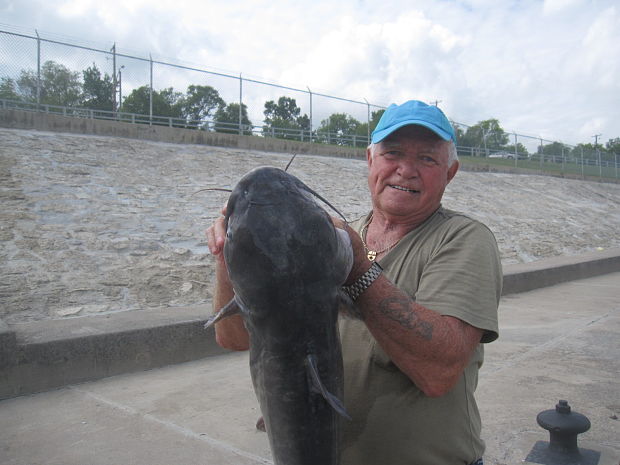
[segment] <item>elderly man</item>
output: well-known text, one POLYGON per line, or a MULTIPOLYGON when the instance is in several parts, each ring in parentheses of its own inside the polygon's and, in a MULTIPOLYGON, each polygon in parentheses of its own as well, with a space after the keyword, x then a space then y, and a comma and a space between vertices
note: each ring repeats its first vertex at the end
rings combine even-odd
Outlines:
MULTIPOLYGON (((441 110, 418 101, 409 101, 399 106, 394 104, 386 110, 372 136, 372 142, 367 151, 368 181, 373 211, 349 227, 343 224, 352 239, 355 261, 345 289, 361 313, 361 321, 343 317, 340 322, 345 378, 345 406, 354 421, 344 423, 343 446, 341 460, 342 465, 481 464, 484 444, 480 437, 481 422, 474 396, 478 374, 483 358, 483 344, 495 340, 498 334, 497 309, 501 292, 502 274, 496 239, 486 226, 462 214, 443 209, 441 200, 446 187, 458 171, 454 130, 441 110)), ((224 241, 223 224, 217 222, 207 232, 210 248, 218 259, 215 307, 220 308, 233 296, 221 254, 224 241)), ((216 325, 217 341, 225 347, 239 350, 248 348, 248 337, 239 317, 232 317, 216 325)))

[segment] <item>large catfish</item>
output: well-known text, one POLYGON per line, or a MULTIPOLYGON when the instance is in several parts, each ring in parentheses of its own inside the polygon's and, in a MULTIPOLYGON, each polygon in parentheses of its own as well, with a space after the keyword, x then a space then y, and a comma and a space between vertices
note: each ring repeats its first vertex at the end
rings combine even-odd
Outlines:
POLYGON ((341 288, 351 268, 353 260, 350 240, 346 232, 335 227, 327 213, 318 205, 313 196, 321 198, 297 178, 280 169, 264 167, 249 172, 236 185, 227 204, 227 235, 223 253, 236 296, 207 325, 234 313, 241 312, 250 337, 250 365, 252 380, 264 419, 275 465, 334 465, 339 463, 340 416, 347 416, 341 400, 343 393, 343 371, 337 319, 341 288))

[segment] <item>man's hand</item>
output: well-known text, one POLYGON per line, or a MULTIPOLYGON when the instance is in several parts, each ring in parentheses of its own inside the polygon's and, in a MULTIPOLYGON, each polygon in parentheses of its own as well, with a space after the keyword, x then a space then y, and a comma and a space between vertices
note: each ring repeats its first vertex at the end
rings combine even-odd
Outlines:
MULTIPOLYGON (((216 285, 213 300, 213 309, 215 314, 229 302, 234 297, 234 293, 224 258, 224 246, 226 238, 226 205, 221 210, 222 216, 218 217, 211 226, 207 229, 206 234, 209 248, 216 261, 216 285)), ((230 350, 247 350, 249 347, 249 336, 246 330, 242 319, 240 315, 234 315, 215 323, 216 340, 219 345, 230 350)))
POLYGON ((224 265, 224 257, 223 253, 226 235, 226 226, 225 222, 226 210, 226 203, 221 211, 222 216, 218 217, 210 227, 206 231, 207 242, 210 252, 216 258, 218 265, 224 265))
POLYGON ((360 236, 340 218, 331 217, 334 226, 347 232, 351 240, 352 250, 353 248, 354 262, 350 273, 344 284, 346 285, 350 285, 354 282, 368 270, 372 264, 368 259, 360 236))

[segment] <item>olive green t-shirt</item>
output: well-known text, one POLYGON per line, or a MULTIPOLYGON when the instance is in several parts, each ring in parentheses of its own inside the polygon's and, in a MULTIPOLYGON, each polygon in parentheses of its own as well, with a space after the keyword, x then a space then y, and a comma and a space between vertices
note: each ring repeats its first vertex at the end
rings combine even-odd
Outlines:
MULTIPOLYGON (((406 376, 398 369, 374 339, 363 322, 342 317, 340 323, 345 378, 344 403, 353 421, 344 420, 341 465, 445 465, 468 464, 483 455, 485 445, 480 437, 481 420, 474 396, 479 369, 483 361, 483 345, 479 344, 456 386, 442 397, 429 398, 406 376)), ((422 305, 443 315, 451 315, 485 331, 481 342, 491 342, 498 337, 497 311, 502 285, 502 274, 499 251, 493 234, 485 225, 462 214, 439 208, 429 219, 409 233, 379 261, 387 278, 422 305)), ((351 224, 358 232, 368 217, 351 224)))

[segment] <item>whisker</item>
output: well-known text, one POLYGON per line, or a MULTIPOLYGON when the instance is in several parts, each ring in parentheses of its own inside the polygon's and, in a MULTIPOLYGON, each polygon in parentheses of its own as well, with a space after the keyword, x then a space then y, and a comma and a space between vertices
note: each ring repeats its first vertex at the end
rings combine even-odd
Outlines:
POLYGON ((222 188, 205 188, 197 191, 190 195, 192 196, 198 193, 205 191, 221 191, 231 193, 233 192, 232 189, 222 188))
POLYGON ((297 154, 295 153, 289 161, 286 166, 284 170, 286 173, 288 169, 292 163, 295 158, 297 154))

